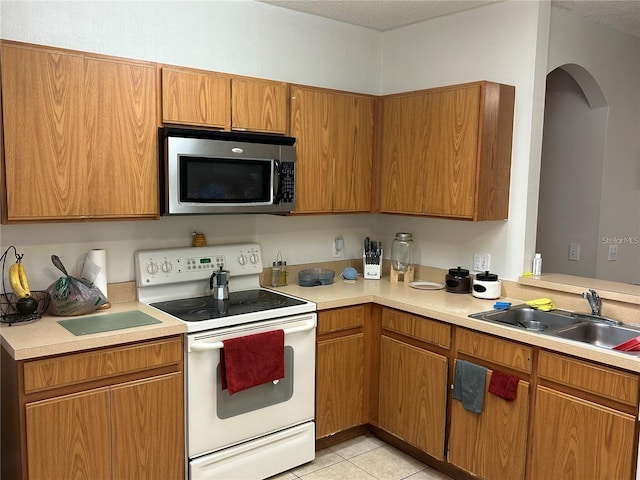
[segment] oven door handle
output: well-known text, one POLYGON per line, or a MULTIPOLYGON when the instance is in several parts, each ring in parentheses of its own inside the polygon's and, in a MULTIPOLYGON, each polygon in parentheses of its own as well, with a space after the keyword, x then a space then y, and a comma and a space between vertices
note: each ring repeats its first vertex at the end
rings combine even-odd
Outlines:
MULTIPOLYGON (((218 342, 208 343, 204 341, 195 341, 190 345, 189 352, 198 352, 211 351, 221 349, 224 347, 223 342, 218 342)), ((291 334, 304 332, 312 330, 315 328, 315 322, 311 323, 313 324, 293 328, 288 330, 284 330, 285 336, 291 334)))

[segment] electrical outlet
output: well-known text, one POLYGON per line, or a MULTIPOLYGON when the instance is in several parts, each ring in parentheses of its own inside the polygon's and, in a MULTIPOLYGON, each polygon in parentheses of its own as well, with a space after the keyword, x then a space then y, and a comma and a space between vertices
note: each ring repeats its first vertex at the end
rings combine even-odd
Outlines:
POLYGON ((608 247, 608 261, 616 261, 617 259, 618 249, 618 245, 616 244, 610 244, 608 247))
POLYGON ((580 244, 578 243, 569 243, 569 247, 568 260, 573 261, 579 261, 580 259, 580 244))
POLYGON ((339 258, 342 256, 342 252, 344 248, 344 240, 342 236, 339 236, 334 239, 333 244, 333 257, 335 258, 339 258))
POLYGON ((482 253, 474 252, 473 257, 473 270, 478 272, 485 271, 490 271, 490 254, 486 253, 482 253))

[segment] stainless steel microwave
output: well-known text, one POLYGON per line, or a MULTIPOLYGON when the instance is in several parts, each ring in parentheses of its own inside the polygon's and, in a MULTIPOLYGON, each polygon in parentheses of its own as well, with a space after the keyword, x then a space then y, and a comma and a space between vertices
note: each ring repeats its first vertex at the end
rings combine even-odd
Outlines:
POLYGON ((161 201, 163 214, 218 214, 251 213, 286 214, 295 208, 295 165, 296 161, 295 138, 282 136, 165 127, 158 130, 161 156, 161 201))

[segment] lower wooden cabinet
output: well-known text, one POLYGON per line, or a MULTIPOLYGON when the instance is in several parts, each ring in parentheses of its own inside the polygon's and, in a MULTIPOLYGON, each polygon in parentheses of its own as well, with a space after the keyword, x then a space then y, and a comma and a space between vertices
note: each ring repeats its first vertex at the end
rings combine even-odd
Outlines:
POLYGON ((485 393, 482 413, 478 414, 465 410, 460 401, 452 401, 451 410, 451 420, 448 451, 448 462, 464 470, 487 480, 524 479, 526 452, 527 428, 529 400, 529 383, 523 380, 519 381, 516 399, 511 402, 487 392, 492 372, 489 370, 487 374, 485 393))
POLYGON ((554 478, 566 480, 606 480, 630 480, 635 469, 633 448, 634 444, 635 417, 540 385, 536 392, 535 418, 531 464, 531 480, 545 480, 554 478))
POLYGON ((443 356, 382 335, 381 341, 379 391, 379 426, 410 444, 438 459, 444 459, 444 447, 447 394, 447 358, 443 356))
POLYGON ((175 480, 185 477, 183 347, 182 336, 127 345, 46 358, 14 362, 3 349, 2 367, 3 406, 15 407, 19 422, 12 422, 3 410, 2 443, 8 442, 16 447, 12 450, 3 446, 2 477, 27 480, 54 479, 175 480))
POLYGON ((316 374, 316 438, 321 438, 355 426, 366 424, 364 410, 364 375, 365 357, 364 334, 362 330, 364 319, 364 306, 357 306, 319 312, 318 316, 316 374))

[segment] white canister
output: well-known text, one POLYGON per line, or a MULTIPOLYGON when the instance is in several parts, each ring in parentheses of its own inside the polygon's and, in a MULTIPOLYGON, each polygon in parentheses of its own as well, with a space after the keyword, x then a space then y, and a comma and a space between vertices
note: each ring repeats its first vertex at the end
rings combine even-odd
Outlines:
POLYGON ((483 273, 479 273, 474 277, 472 289, 472 295, 475 297, 485 299, 498 299, 501 294, 501 282, 496 274, 492 274, 488 270, 483 273))

